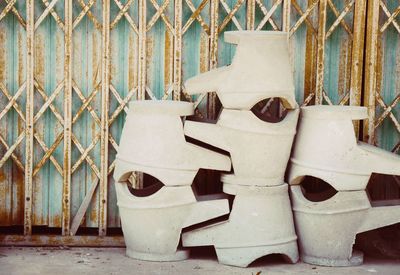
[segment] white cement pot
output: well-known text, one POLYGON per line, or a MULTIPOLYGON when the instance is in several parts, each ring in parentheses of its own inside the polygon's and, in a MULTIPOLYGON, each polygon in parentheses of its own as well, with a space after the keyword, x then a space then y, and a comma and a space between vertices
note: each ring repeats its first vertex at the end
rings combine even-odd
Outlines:
POLYGON ((230 153, 234 171, 234 175, 226 175, 230 178, 230 182, 235 181, 237 184, 244 185, 269 186, 280 185, 284 182, 284 176, 288 161, 290 156, 291 148, 296 130, 299 109, 289 111, 285 119, 277 123, 270 123, 260 120, 250 111, 235 110, 223 109, 218 120, 217 124, 213 124, 189 121, 186 121, 184 129, 186 135, 227 151, 230 153))
POLYGON ((173 101, 138 101, 130 103, 128 113, 122 134, 118 152, 116 159, 116 165, 114 176, 118 181, 132 171, 140 171, 152 175, 168 186, 187 185, 191 185, 194 178, 200 168, 228 171, 231 169, 231 163, 229 157, 186 142, 183 131, 183 123, 180 116, 193 115, 193 103, 173 101))
POLYGON ((299 248, 302 261, 307 263, 325 266, 349 266, 362 264, 363 260, 363 256, 361 252, 357 252, 353 253, 352 247, 355 241, 356 234, 400 222, 400 206, 371 207, 368 197, 365 191, 359 191, 339 192, 329 199, 321 202, 313 202, 306 199, 303 194, 300 186, 290 186, 291 194, 296 230, 299 240, 299 248))
POLYGON ((232 210, 228 221, 219 223, 187 232, 182 235, 182 242, 184 247, 201 246, 213 245, 215 247, 219 262, 224 264, 236 266, 245 267, 255 260, 263 256, 276 253, 283 254, 288 257, 289 261, 293 263, 297 262, 298 258, 297 239, 294 227, 291 207, 286 183, 282 185, 273 187, 242 187, 235 197, 232 210))
POLYGON ((227 43, 237 44, 236 52, 231 65, 223 67, 201 74, 189 79, 185 83, 186 91, 190 94, 202 93, 216 91, 224 108, 249 110, 258 102, 264 99, 275 97, 281 98, 286 109, 293 109, 297 107, 294 90, 292 70, 289 58, 287 38, 288 33, 275 31, 234 31, 224 33, 224 38, 227 43))
POLYGON ((190 253, 186 250, 177 249, 179 243, 182 228, 214 218, 229 213, 229 205, 227 199, 214 200, 197 202, 192 190, 190 186, 163 187, 152 195, 145 197, 137 197, 131 194, 128 189, 126 183, 116 182, 116 190, 124 237, 127 248, 126 252, 128 256, 136 259, 154 261, 173 261, 187 259, 190 253))
POLYGON ((340 191, 357 190, 364 190, 372 173, 392 174, 396 175, 400 175, 400 157, 397 155, 367 144, 357 141, 353 127, 352 120, 358 120, 367 118, 367 110, 365 107, 345 106, 320 106, 301 107, 301 116, 295 142, 288 175, 289 179, 289 184, 293 185, 301 182, 304 176, 312 176, 320 178, 332 185, 335 189, 340 191))

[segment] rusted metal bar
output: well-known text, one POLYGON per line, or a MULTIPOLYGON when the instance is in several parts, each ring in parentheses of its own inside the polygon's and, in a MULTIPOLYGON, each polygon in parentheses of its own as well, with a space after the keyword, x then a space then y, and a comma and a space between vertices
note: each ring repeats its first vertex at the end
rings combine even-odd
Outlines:
POLYGON ((25 175, 24 192, 25 196, 24 209, 24 235, 31 235, 32 231, 32 213, 33 189, 32 191, 33 183, 33 131, 34 133, 33 124, 34 102, 34 0, 26 0, 26 9, 27 25, 26 32, 27 36, 26 41, 27 50, 26 71, 27 76, 26 98, 25 139, 25 175))
MULTIPOLYGON (((210 39, 209 62, 209 70, 217 67, 218 43, 218 14, 219 0, 210 0, 210 39)), ((207 98, 207 114, 208 118, 213 119, 216 114, 216 93, 208 93, 207 98)))
POLYGON ((65 20, 64 39, 64 52, 65 50, 64 59, 64 132, 63 173, 62 220, 62 235, 70 235, 71 209, 71 168, 71 144, 72 122, 72 37, 73 11, 72 0, 65 0, 64 15, 65 20))
POLYGON ((173 74, 173 100, 180 100, 182 81, 182 59, 181 61, 182 53, 182 0, 174 0, 175 6, 174 16, 175 14, 174 22, 175 26, 174 45, 174 60, 173 65, 174 69, 173 74))
POLYGON ((139 41, 139 48, 138 52, 139 56, 138 77, 138 89, 137 100, 144 100, 146 92, 146 72, 147 74, 146 67, 146 11, 147 7, 146 0, 139 0, 139 33, 138 37, 139 41))
POLYGON ((32 235, 28 236, 18 235, 0 235, 0 246, 63 246, 86 247, 97 247, 101 246, 106 247, 125 247, 125 244, 123 236, 109 236, 105 237, 93 236, 71 236, 49 235, 32 235))
MULTIPOLYGON (((266 17, 268 13, 268 11, 264 5, 262 1, 263 0, 255 0, 257 5, 258 5, 261 11, 264 15, 266 17)), ((271 16, 269 16, 268 21, 271 25, 274 30, 278 30, 278 26, 276 22, 275 22, 271 16)))
MULTIPOLYGON (((354 8, 353 23, 353 27, 352 56, 350 80, 350 105, 361 106, 362 85, 363 67, 364 47, 365 25, 365 19, 366 14, 367 0, 362 0, 360 1, 356 1, 354 8)), ((359 131, 359 121, 353 121, 356 135, 358 135, 359 131)))
POLYGON ((246 26, 247 30, 254 30, 255 26, 255 0, 248 0, 247 3, 246 20, 246 26))
POLYGON ((320 0, 319 5, 319 17, 318 19, 319 23, 317 41, 317 63, 316 82, 315 101, 315 105, 322 104, 323 100, 324 84, 324 66, 325 54, 326 20, 327 4, 327 0, 320 0))
POLYGON ((103 0, 103 4, 102 37, 102 78, 101 117, 101 129, 100 152, 101 170, 100 168, 101 175, 99 180, 100 194, 99 228, 99 236, 105 236, 107 231, 107 212, 108 178, 108 147, 109 125, 108 121, 109 111, 109 99, 110 67, 110 0, 103 0))
POLYGON ((368 106, 368 119, 364 121, 363 130, 363 140, 370 143, 374 143, 375 135, 375 129, 374 125, 375 121, 375 116, 376 72, 379 32, 379 0, 369 0, 368 3, 367 24, 366 35, 366 50, 364 80, 364 106, 368 106))
MULTIPOLYGON (((337 18, 336 19, 329 29, 326 34, 326 38, 328 38, 333 32, 340 23, 342 26, 346 31, 352 40, 352 33, 351 29, 348 25, 344 19, 343 21, 344 18, 348 13, 354 4, 355 0, 351 1, 347 3, 345 8, 340 14, 336 7, 332 1, 333 0, 328 0, 328 4, 330 8, 337 18)), ((358 2, 364 2, 364 6, 365 5, 367 0, 356 1, 358 2)), ((353 22, 356 20, 355 13, 353 18, 354 18, 353 22)))
POLYGON ((284 0, 283 4, 282 19, 282 30, 288 33, 289 33, 290 29, 290 18, 291 14, 290 7, 291 9, 290 0, 284 0))
MULTIPOLYGON (((257 30, 261 30, 263 26, 267 23, 268 20, 272 18, 272 16, 278 7, 282 2, 282 0, 277 0, 271 8, 267 13, 264 13, 264 17, 259 24, 256 29, 257 30)), ((278 26, 274 25, 272 25, 274 30, 279 30, 278 26)))
POLYGON ((293 26, 290 31, 289 37, 290 35, 291 37, 305 20, 306 24, 312 29, 314 33, 318 33, 317 32, 314 27, 312 22, 310 21, 308 17, 317 5, 320 0, 312 0, 311 4, 310 5, 310 0, 308 1, 309 3, 307 8, 306 11, 302 12, 300 7, 297 3, 296 0, 292 0, 292 4, 294 8, 298 11, 301 16, 293 26))
MULTIPOLYGON (((232 21, 238 30, 242 30, 242 28, 240 24, 235 15, 244 2, 244 0, 238 0, 232 10, 230 8, 226 2, 225 0, 219 0, 221 4, 225 10, 228 14, 224 19, 220 25, 218 31, 221 32, 231 20, 233 20, 232 21)), ((282 0, 278 0, 280 1, 282 0)))
POLYGON ((94 193, 98 185, 99 181, 97 178, 92 184, 89 190, 81 204, 73 220, 70 231, 70 235, 73 236, 75 235, 80 225, 89 205, 92 199, 94 193))

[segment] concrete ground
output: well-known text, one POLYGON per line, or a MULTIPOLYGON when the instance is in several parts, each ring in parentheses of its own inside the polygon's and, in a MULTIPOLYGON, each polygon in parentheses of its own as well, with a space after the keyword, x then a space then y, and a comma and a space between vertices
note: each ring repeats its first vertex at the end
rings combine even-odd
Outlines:
POLYGON ((355 267, 330 268, 311 265, 300 262, 294 265, 285 263, 283 259, 277 256, 269 256, 256 261, 248 268, 237 268, 218 264, 216 257, 212 250, 195 251, 189 260, 178 262, 147 262, 134 260, 126 257, 124 248, 72 248, 62 247, 58 248, 44 247, 0 247, 0 273, 9 275, 16 274, 20 275, 31 274, 51 275, 86 274, 166 274, 179 274, 183 275, 190 274, 252 274, 256 275, 267 274, 370 274, 400 274, 400 261, 388 260, 366 259, 364 265, 355 267))

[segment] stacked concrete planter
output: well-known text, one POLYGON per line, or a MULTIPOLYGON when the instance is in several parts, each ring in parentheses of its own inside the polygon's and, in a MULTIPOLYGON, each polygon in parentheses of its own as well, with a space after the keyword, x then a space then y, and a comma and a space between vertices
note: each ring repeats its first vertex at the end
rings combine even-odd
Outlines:
POLYGON ((400 174, 400 158, 396 155, 361 142, 357 142, 352 121, 367 118, 367 111, 366 107, 340 106, 311 106, 302 108, 300 121, 289 172, 289 181, 297 233, 299 237, 301 258, 304 262, 321 265, 332 266, 345 266, 361 264, 363 260, 363 254, 357 251, 353 254, 352 247, 355 240, 356 234, 377 228, 400 222, 400 206, 372 207, 365 190, 370 177, 372 173, 393 174, 400 174), (322 179, 338 191, 334 196, 324 201, 314 202, 307 200, 302 191, 300 184, 305 176, 311 176, 322 179))
POLYGON ((296 128, 299 111, 294 98, 294 89, 287 45, 287 34, 278 32, 263 32, 241 31, 239 32, 225 32, 225 41, 237 44, 236 53, 231 66, 220 68, 192 78, 185 83, 186 89, 190 94, 201 92, 216 91, 224 107, 216 124, 211 124, 187 121, 184 128, 185 135, 228 151, 232 160, 234 174, 223 174, 222 179, 224 192, 235 196, 229 220, 184 233, 182 239, 184 247, 214 245, 220 263, 244 267, 258 258, 268 254, 277 253, 286 255, 290 262, 295 263, 298 259, 297 239, 294 226, 287 185, 283 180, 296 128), (280 98, 284 105, 288 110, 288 114, 284 120, 278 123, 269 123, 259 119, 250 110, 257 102, 269 98, 280 98))
POLYGON ((181 260, 188 257, 188 250, 177 249, 182 228, 220 216, 229 212, 228 200, 197 201, 191 187, 192 181, 200 168, 229 171, 231 166, 230 158, 186 142, 184 137, 181 116, 193 115, 193 107, 192 103, 164 101, 142 101, 131 103, 122 134, 114 172, 118 204, 120 212, 123 231, 127 248, 127 255, 131 257, 144 260, 165 261, 181 260), (149 195, 142 195, 152 190, 143 189, 137 192, 142 194, 135 196, 128 190, 127 181, 132 172, 142 172, 150 175, 162 182, 163 186, 158 190, 149 195))

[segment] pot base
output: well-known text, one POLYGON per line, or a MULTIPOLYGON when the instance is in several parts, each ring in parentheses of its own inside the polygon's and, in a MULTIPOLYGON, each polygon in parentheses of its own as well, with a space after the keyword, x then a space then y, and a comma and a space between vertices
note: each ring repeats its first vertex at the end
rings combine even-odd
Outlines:
POLYGON ((312 256, 303 255, 301 256, 301 260, 306 263, 311 264, 322 266, 340 267, 353 266, 361 265, 363 262, 363 255, 362 251, 354 250, 352 255, 350 259, 341 259, 323 258, 312 256))
POLYGON ((175 253, 167 254, 147 253, 135 251, 127 248, 126 253, 128 257, 140 260, 149 261, 165 262, 166 261, 180 261, 185 260, 189 258, 190 251, 185 249, 178 249, 175 253))

